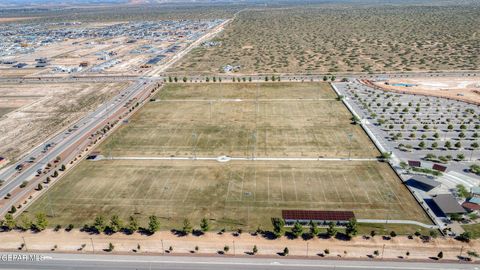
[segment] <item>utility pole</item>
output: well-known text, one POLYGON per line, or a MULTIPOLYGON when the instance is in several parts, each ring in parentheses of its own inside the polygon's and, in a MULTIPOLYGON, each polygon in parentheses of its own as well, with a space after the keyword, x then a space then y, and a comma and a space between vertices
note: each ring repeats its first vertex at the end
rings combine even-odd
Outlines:
POLYGON ((163 256, 165 254, 165 250, 164 246, 163 239, 161 239, 162 251, 163 256))
POLYGON ((93 240, 94 239, 90 238, 92 247, 92 253, 95 254, 94 245, 93 240))
POLYGON ((381 259, 383 260, 384 256, 385 244, 383 244, 382 253, 381 259))
POLYGON ((306 255, 307 258, 309 255, 309 242, 305 243, 307 244, 306 255))
POLYGON ((28 252, 28 250, 25 239, 22 235, 22 238, 24 245, 26 251, 28 252))

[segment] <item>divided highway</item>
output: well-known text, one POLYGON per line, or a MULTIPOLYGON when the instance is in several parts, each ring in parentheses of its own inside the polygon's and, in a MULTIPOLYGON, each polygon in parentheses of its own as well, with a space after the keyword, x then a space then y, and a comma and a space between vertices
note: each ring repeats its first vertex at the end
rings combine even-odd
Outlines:
MULTIPOLYGON (((70 127, 70 131, 63 131, 59 133, 52 138, 34 148, 26 155, 15 164, 4 169, 0 174, 0 179, 4 181, 3 185, 0 188, 0 198, 4 198, 9 193, 20 185, 22 182, 31 180, 36 175, 38 170, 43 170, 48 163, 51 163, 71 146, 81 142, 82 138, 91 134, 101 122, 121 109, 133 98, 137 96, 155 80, 142 78, 127 88, 108 102, 103 104, 86 116, 70 127), (25 167, 21 170, 16 169, 20 166, 25 167)), ((0 216, 6 213, 11 207, 15 203, 34 187, 24 189, 19 193, 9 199, 4 205, 0 207, 0 216)))

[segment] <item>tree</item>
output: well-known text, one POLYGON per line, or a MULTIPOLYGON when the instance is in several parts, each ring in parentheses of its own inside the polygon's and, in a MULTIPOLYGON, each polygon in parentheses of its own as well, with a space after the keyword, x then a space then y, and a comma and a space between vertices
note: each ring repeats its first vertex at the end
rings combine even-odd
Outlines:
POLYGON ((283 233, 284 228, 285 224, 285 221, 281 218, 272 218, 271 220, 273 227, 273 231, 274 233, 277 238, 281 236, 283 233))
POLYGON ((184 219, 182 231, 185 235, 187 235, 191 233, 192 233, 193 229, 191 225, 189 220, 188 219, 184 219))
POLYGON ((209 229, 209 224, 207 219, 205 218, 204 217, 201 221, 200 225, 201 229, 203 232, 207 232, 209 229))
POLYGON ((451 142, 450 141, 446 141, 444 145, 444 147, 448 149, 451 148, 451 142))
POLYGON ((438 259, 442 259, 443 257, 443 251, 440 251, 437 256, 438 259))
POLYGON ((460 153, 461 154, 457 154, 457 160, 461 161, 464 160, 465 157, 464 154, 460 153))
POLYGON ((291 230, 294 237, 297 238, 303 234, 303 226, 297 221, 296 221, 293 226, 292 230, 291 230))
POLYGON ((356 116, 355 115, 351 117, 351 120, 353 124, 357 124, 360 123, 360 119, 356 116))
POLYGON ((182 79, 185 84, 187 81, 187 77, 183 77, 183 79, 182 79))
POLYGON ((438 147, 438 143, 437 142, 433 142, 431 146, 434 150, 435 149, 438 147))
POLYGON ((175 75, 174 80, 175 83, 178 82, 178 79, 175 75))
POLYGON ((355 218, 353 218, 349 220, 349 221, 346 225, 346 235, 349 237, 355 236, 356 235, 358 231, 357 226, 357 222, 355 218))
POLYGON ((289 254, 289 250, 288 247, 285 247, 283 251, 283 255, 286 256, 289 254))
POLYGON ((389 160, 391 157, 391 153, 389 152, 382 152, 381 157, 385 160, 389 160))
POLYGON ((45 213, 38 213, 34 216, 36 217, 36 221, 34 225, 34 229, 38 231, 42 231, 45 230, 48 225, 48 221, 47 221, 45 213))
POLYGON ((93 227, 97 232, 98 233, 100 233, 104 231, 105 229, 105 218, 101 215, 100 215, 96 217, 94 222, 93 227))
POLYGON ((4 218, 3 226, 10 230, 14 229, 16 227, 16 223, 15 219, 14 219, 12 214, 8 213, 7 213, 4 218))
POLYGON ((62 164, 60 169, 61 171, 65 171, 66 169, 65 165, 63 164, 62 164))
POLYGON ((332 80, 330 81, 335 81, 336 78, 333 74, 330 79, 332 80))
POLYGON ((267 75, 266 77, 265 75, 265 81, 267 82, 269 80, 267 75))
POLYGON ((225 245, 223 249, 223 250, 226 254, 229 250, 229 246, 227 245, 225 245))
POLYGON ((330 237, 335 237, 337 233, 337 230, 334 223, 332 222, 331 221, 328 225, 329 227, 327 229, 327 235, 330 237))
POLYGON ((397 235, 395 231, 391 231, 390 234, 391 237, 393 238, 397 236, 397 235))
POLYGON ((464 232, 459 235, 457 239, 464 242, 469 242, 472 237, 472 236, 471 232, 467 231, 465 232, 464 232))
POLYGON ((205 81, 208 83, 210 79, 208 78, 210 77, 206 77, 205 81))
POLYGON ((109 227, 112 232, 117 232, 121 230, 123 226, 123 222, 122 221, 119 217, 118 215, 113 215, 110 220, 110 227, 109 227))
POLYGON ((473 143, 469 146, 473 149, 477 149, 479 146, 480 145, 476 142, 473 143))
POLYGON ((153 234, 159 230, 160 224, 160 223, 157 216, 153 215, 152 214, 149 218, 148 229, 150 234, 153 234))
POLYGON ((317 236, 320 232, 320 228, 319 230, 317 223, 312 221, 310 221, 310 233, 312 237, 313 237, 317 236))
POLYGON ((328 79, 327 75, 326 77, 325 75, 323 78, 323 81, 327 81, 328 79))
POLYGON ((370 236, 373 238, 376 234, 375 230, 373 230, 370 232, 370 236))
POLYGON ((421 141, 418 145, 419 148, 423 149, 425 146, 425 142, 423 141, 421 141))
POLYGON ((39 191, 43 189, 43 187, 41 183, 40 182, 37 186, 37 190, 39 191))
POLYGON ((254 255, 258 253, 258 249, 256 245, 255 244, 252 250, 252 252, 254 255))
POLYGON ((8 211, 12 214, 16 213, 17 209, 16 207, 12 205, 10 211, 8 211))
POLYGON ((480 175, 480 165, 478 165, 474 164, 470 166, 470 171, 475 174, 480 175))
POLYGON ((129 222, 128 229, 130 233, 132 233, 138 230, 139 227, 138 222, 136 218, 137 217, 131 216, 129 218, 129 222))
POLYGON ((110 252, 114 250, 114 246, 110 241, 107 251, 110 252))
POLYGON ((31 229, 33 224, 31 220, 26 215, 22 215, 21 218, 20 223, 16 225, 22 230, 26 230, 31 229))

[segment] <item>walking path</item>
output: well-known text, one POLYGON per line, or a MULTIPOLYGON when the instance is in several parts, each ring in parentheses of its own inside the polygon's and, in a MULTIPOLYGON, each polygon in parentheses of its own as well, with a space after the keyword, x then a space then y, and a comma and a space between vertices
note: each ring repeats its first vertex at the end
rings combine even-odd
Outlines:
POLYGON ((407 220, 391 220, 373 219, 358 219, 357 222, 362 223, 369 223, 388 224, 406 224, 415 225, 430 229, 437 229, 440 228, 436 225, 430 225, 422 223, 417 221, 407 220))
POLYGON ((157 156, 135 157, 110 157, 98 156, 94 159, 95 161, 100 160, 209 160, 221 162, 238 161, 378 161, 378 158, 331 158, 309 157, 230 157, 226 156, 212 157, 200 157, 196 156, 186 157, 163 157, 157 156))

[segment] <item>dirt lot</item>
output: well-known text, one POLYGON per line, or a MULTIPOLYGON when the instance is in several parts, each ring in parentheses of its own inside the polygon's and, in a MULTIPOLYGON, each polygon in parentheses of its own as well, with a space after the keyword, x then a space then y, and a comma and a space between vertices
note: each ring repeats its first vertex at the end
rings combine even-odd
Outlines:
POLYGON ((374 160, 352 161, 287 161, 283 160, 257 161, 246 160, 221 163, 214 160, 159 160, 175 155, 192 157, 194 151, 197 157, 215 157, 226 154, 236 157, 251 156, 254 147, 256 157, 318 157, 319 153, 331 157, 348 157, 348 152, 357 157, 373 158, 379 154, 360 128, 350 123, 350 115, 341 102, 336 100, 328 84, 287 84, 179 84, 169 85, 158 94, 157 100, 148 104, 126 124, 97 149, 105 156, 111 156, 125 160, 84 161, 28 209, 29 214, 44 212, 51 216, 52 223, 81 225, 91 222, 97 214, 109 215, 118 214, 124 218, 135 214, 142 218, 154 214, 162 218, 162 227, 167 230, 180 225, 185 217, 196 220, 206 217, 212 219, 214 228, 235 229, 239 227, 251 229, 261 226, 269 226, 271 216, 279 216, 282 209, 338 209, 353 210, 359 218, 409 219, 429 223, 428 219, 406 188, 387 165, 374 160), (350 147, 346 134, 350 129, 355 131, 350 147), (256 130, 257 143, 252 144, 252 133, 256 130), (258 90, 258 115, 255 102, 258 90), (208 116, 212 100, 212 117, 208 116), (311 141, 314 136, 318 141, 311 141))
POLYGON ((366 158, 379 156, 378 152, 360 127, 350 124, 351 115, 340 101, 335 100, 335 94, 328 84, 317 84, 313 83, 245 84, 211 84, 169 85, 157 95, 158 100, 146 105, 140 113, 134 116, 131 122, 123 127, 106 141, 99 149, 106 156, 192 156, 194 152, 200 156, 217 156, 224 155, 245 157, 254 155, 262 157, 349 157, 347 156, 366 158), (258 103, 255 102, 258 93, 258 103))
POLYGON ((49 83, 13 84, 5 83, 0 86, 0 107, 7 107, 15 110, 0 118, 0 139, 3 143, 0 146, 0 156, 4 156, 10 159, 14 159, 31 147, 36 145, 64 127, 100 104, 105 100, 126 87, 127 83, 49 83), (2 106, 2 104, 7 104, 10 106, 2 106))
POLYGON ((385 89, 399 91, 411 94, 420 94, 432 96, 442 97, 464 101, 480 103, 480 78, 466 78, 407 78, 389 79, 387 82, 383 81, 375 82, 375 85, 379 86, 385 89), (405 83, 408 87, 401 85, 405 83))
POLYGON ((285 247, 289 248, 289 256, 307 256, 307 242, 308 244, 308 256, 312 259, 321 258, 321 254, 327 258, 361 258, 366 259, 370 257, 380 259, 383 250, 383 258, 388 259, 419 260, 432 260, 441 250, 443 254, 443 260, 456 260, 462 249, 462 256, 467 256, 467 252, 475 251, 478 253, 480 248, 478 240, 467 243, 463 243, 450 239, 437 238, 427 243, 422 242, 419 238, 409 239, 405 237, 397 237, 387 241, 378 236, 367 240, 357 237, 350 241, 318 238, 306 241, 300 239, 290 240, 285 238, 270 240, 244 233, 237 237, 227 233, 222 235, 212 232, 199 237, 194 236, 178 237, 169 232, 163 232, 157 233, 152 236, 147 236, 138 234, 126 235, 118 233, 110 236, 104 235, 93 235, 76 231, 66 232, 62 230, 58 232, 48 230, 40 233, 20 232, 2 233, 2 250, 17 250, 25 238, 29 251, 51 251, 56 246, 55 252, 77 252, 92 253, 92 241, 97 254, 107 253, 102 250, 107 248, 109 243, 113 244, 115 248, 114 252, 133 254, 160 254, 165 253, 162 249, 168 249, 171 245, 173 254, 190 254, 198 246, 198 254, 216 254, 224 249, 225 244, 229 246, 228 255, 245 256, 251 252, 255 244, 258 250, 258 255, 275 256, 282 252, 285 247), (373 256, 377 249, 379 256, 373 256), (325 254, 325 249, 329 249, 329 254, 325 254), (86 246, 80 251, 82 245, 86 246), (140 250, 136 250, 140 244, 140 250))

